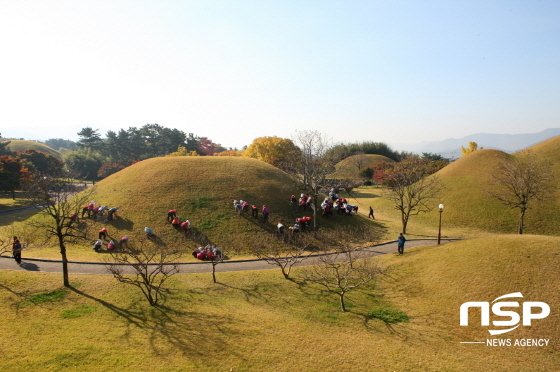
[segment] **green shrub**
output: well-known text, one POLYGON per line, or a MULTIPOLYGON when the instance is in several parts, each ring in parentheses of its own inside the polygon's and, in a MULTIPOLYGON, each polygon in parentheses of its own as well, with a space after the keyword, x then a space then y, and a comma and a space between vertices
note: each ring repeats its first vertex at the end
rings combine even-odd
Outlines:
POLYGON ((87 315, 93 312, 97 309, 97 307, 92 305, 80 305, 78 306, 68 310, 62 311, 61 316, 64 318, 77 318, 82 316, 87 315))
POLYGON ((30 296, 27 300, 35 305, 46 302, 52 302, 61 300, 66 297, 66 292, 63 288, 58 290, 47 292, 43 292, 30 296))
POLYGON ((398 310, 382 308, 379 308, 375 310, 368 313, 367 316, 371 318, 379 319, 387 323, 391 323, 392 324, 400 322, 409 322, 409 317, 405 312, 398 310))
POLYGON ((202 229, 206 230, 215 228, 219 226, 220 226, 222 220, 229 220, 230 216, 228 214, 224 213, 217 213, 219 214, 212 215, 210 219, 205 220, 200 223, 199 226, 202 229))
POLYGON ((212 202, 216 199, 212 197, 202 196, 203 197, 198 197, 194 198, 191 202, 190 208, 190 212, 194 212, 198 209, 207 209, 212 207, 212 202))

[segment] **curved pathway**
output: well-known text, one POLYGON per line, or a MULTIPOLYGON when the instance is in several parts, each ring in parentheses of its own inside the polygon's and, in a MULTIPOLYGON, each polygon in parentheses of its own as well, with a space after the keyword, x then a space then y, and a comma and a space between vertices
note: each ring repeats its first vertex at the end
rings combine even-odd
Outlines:
MULTIPOLYGON (((57 260, 51 260, 27 258, 23 257, 21 265, 18 265, 11 256, 2 255, 0 258, 0 269, 6 270, 23 271, 50 272, 57 273, 61 273, 61 261, 57 260)), ((279 269, 277 265, 272 265, 260 259, 249 259, 247 260, 239 260, 225 261, 216 266, 216 272, 225 272, 255 270, 279 269)), ((81 262, 69 261, 68 265, 70 274, 85 274, 110 275, 106 267, 106 264, 102 262, 81 262)), ((391 241, 385 243, 364 247, 361 252, 360 258, 372 257, 397 252, 397 241, 391 241)), ((186 262, 178 263, 179 273, 212 273, 212 265, 210 262, 198 261, 196 262, 186 262)), ((414 239, 406 241, 405 250, 409 248, 428 245, 437 245, 437 239, 414 239)), ((311 255, 302 262, 294 266, 303 266, 316 264, 320 262, 317 255, 311 255)), ((458 239, 442 239, 442 244, 458 239)))

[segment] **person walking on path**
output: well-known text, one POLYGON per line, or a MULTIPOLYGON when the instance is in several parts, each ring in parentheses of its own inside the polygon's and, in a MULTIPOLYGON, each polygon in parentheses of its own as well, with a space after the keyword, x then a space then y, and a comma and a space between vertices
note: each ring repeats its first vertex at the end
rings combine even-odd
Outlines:
POLYGON ((374 214, 374 212, 371 206, 369 208, 368 220, 371 216, 374 220, 375 219, 374 214))
POLYGON ((400 233, 399 237, 398 238, 398 254, 400 255, 404 254, 404 247, 406 240, 406 239, 403 234, 404 233, 400 233))
POLYGON ((13 256, 18 265, 21 264, 21 252, 22 248, 21 244, 19 240, 15 235, 13 238, 12 248, 13 256))

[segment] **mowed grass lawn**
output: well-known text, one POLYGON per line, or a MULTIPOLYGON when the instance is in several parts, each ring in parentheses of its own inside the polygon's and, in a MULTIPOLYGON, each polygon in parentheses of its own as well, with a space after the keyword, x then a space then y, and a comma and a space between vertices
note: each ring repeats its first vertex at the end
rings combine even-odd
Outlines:
POLYGON ((29 205, 29 201, 23 198, 23 191, 15 191, 15 200, 12 196, 12 192, 0 192, 0 212, 2 211, 14 209, 27 206, 29 205))
POLYGON ((211 274, 186 274, 174 276, 169 284, 171 291, 163 307, 151 308, 135 288, 116 283, 110 276, 71 275, 74 290, 65 290, 65 297, 42 303, 37 293, 60 290, 60 274, 0 271, 0 311, 4 318, 0 325, 2 358, 1 371, 105 371, 109 370, 130 371, 266 371, 555 371, 560 364, 560 350, 557 337, 560 324, 558 289, 560 282, 558 275, 560 238, 555 237, 503 235, 408 250, 404 256, 390 255, 377 258, 386 268, 386 276, 347 295, 349 312, 342 314, 336 297, 300 280, 296 269, 293 281, 285 280, 277 269, 255 272, 218 273, 219 284, 212 283, 211 274), (467 301, 491 301, 499 295, 521 291, 527 301, 546 301, 553 311, 548 317, 499 338, 550 338, 549 347, 488 347, 484 345, 461 345, 460 341, 483 341, 488 337, 487 328, 478 326, 459 327, 459 305, 467 301), (410 316, 409 322, 389 325, 380 320, 367 318, 367 313, 379 307, 401 310, 410 316))

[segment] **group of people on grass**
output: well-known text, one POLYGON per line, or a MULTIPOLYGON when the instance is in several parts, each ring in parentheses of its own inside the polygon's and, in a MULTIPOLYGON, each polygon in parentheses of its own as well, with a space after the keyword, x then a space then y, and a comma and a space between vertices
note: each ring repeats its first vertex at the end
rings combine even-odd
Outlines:
POLYGON ((356 215, 359 207, 354 205, 349 204, 346 198, 338 198, 334 200, 330 197, 326 197, 321 204, 322 216, 326 218, 332 216, 333 216, 333 211, 336 211, 338 215, 345 215, 349 216, 356 215))
POLYGON ((191 226, 191 224, 189 220, 181 221, 181 218, 177 216, 177 211, 176 209, 172 209, 168 211, 167 216, 167 222, 170 222, 174 228, 179 229, 181 229, 182 232, 185 237, 187 237, 189 233, 189 230, 191 226))
MULTIPOLYGON (((248 212, 251 208, 251 213, 253 218, 258 219, 259 207, 255 205, 250 205, 247 201, 241 200, 233 200, 233 204, 235 212, 239 215, 241 215, 245 212, 248 212)), ((262 217, 264 222, 268 222, 270 211, 269 207, 267 205, 263 205, 261 209, 262 217)))
POLYGON ((199 247, 192 251, 193 258, 194 257, 200 260, 211 260, 222 259, 223 257, 223 253, 217 246, 208 244, 206 247, 199 247))
POLYGON ((108 252, 114 251, 118 248, 123 249, 128 248, 128 244, 129 238, 128 236, 124 236, 120 238, 118 246, 112 238, 108 234, 108 228, 104 227, 98 231, 98 239, 94 243, 93 250, 97 252, 102 251, 104 242, 108 240, 107 246, 106 248, 108 252))
MULTIPOLYGON (((338 196, 337 190, 333 188, 321 204, 322 216, 327 217, 332 216, 334 210, 339 214, 351 216, 358 213, 358 206, 350 205, 347 199, 338 196)), ((109 237, 107 228, 103 227, 99 232, 98 238, 94 243, 93 250, 100 251, 103 247, 104 242, 108 239, 107 251, 113 251, 118 248, 128 248, 129 236, 122 236, 117 246, 114 240, 109 237)), ((86 216, 95 218, 104 215, 107 210, 108 220, 112 220, 117 216, 118 207, 98 206, 92 200, 88 205, 83 207, 81 216, 82 220, 86 216)), ((263 222, 268 222, 270 210, 265 204, 260 208, 243 200, 233 200, 234 209, 239 215, 250 210, 253 218, 258 219, 259 209, 261 210, 263 222)), ((194 257, 202 260, 207 259, 214 260, 223 256, 221 250, 214 245, 209 244, 205 247, 199 247, 192 252, 194 257)), ((188 236, 191 225, 189 220, 181 221, 176 209, 170 209, 167 214, 167 222, 177 229, 181 229, 184 236, 188 236)), ((295 195, 291 195, 290 204, 296 209, 301 209, 305 211, 312 206, 312 198, 302 192, 298 200, 295 195)), ((289 227, 293 235, 310 227, 312 217, 305 216, 296 218, 294 225, 289 227)), ((13 256, 17 263, 21 264, 21 254, 22 246, 17 237, 14 236, 12 246, 13 256)), ((403 254, 406 239, 401 232, 398 238, 398 253, 403 254)), ((276 222, 278 234, 285 234, 285 226, 283 222, 276 222)), ((151 239, 155 237, 154 230, 145 226, 144 230, 147 237, 151 239)), ((78 221, 78 212, 69 216, 70 224, 78 221)), ((375 219, 372 208, 370 205, 368 217, 375 219)))
POLYGON ((295 195, 291 195, 290 204, 295 209, 303 209, 305 212, 308 208, 311 209, 312 207, 312 197, 307 195, 303 193, 302 192, 299 198, 299 200, 295 195))
MULTIPOLYGON (((351 205, 346 198, 339 197, 336 189, 333 188, 321 204, 322 216, 326 218, 333 215, 334 210, 337 214, 350 216, 358 213, 358 206, 351 205)), ((307 211, 308 208, 312 209, 312 197, 302 193, 298 199, 295 194, 290 196, 290 204, 294 209, 307 211)), ((255 205, 250 205, 247 201, 241 200, 234 200, 233 205, 235 212, 240 215, 251 210, 251 216, 258 220, 259 208, 255 205)), ((305 216, 300 218, 296 218, 295 224, 289 227, 292 233, 297 233, 308 228, 313 217, 305 216)), ((261 212, 263 216, 263 222, 268 222, 270 210, 266 205, 263 205, 261 212)), ((284 235, 285 229, 285 224, 281 221, 276 223, 277 227, 277 232, 284 235)), ((374 218, 372 209, 370 206, 370 216, 374 218)))
MULTIPOLYGON (((82 207, 81 217, 82 219, 87 215, 88 218, 92 218, 97 219, 105 215, 105 212, 107 212, 107 220, 113 220, 117 215, 118 207, 112 207, 110 208, 106 205, 100 206, 96 205, 95 201, 91 201, 88 205, 82 207)), ((71 222, 78 222, 78 213, 76 212, 70 216, 71 222)))

